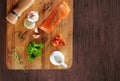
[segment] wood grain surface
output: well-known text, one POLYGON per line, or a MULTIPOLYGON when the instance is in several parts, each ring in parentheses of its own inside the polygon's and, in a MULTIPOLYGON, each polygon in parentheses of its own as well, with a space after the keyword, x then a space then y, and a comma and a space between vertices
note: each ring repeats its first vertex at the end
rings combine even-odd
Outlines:
POLYGON ((9 70, 6 66, 5 58, 5 54, 6 34, 6 27, 5 16, 6 4, 5 0, 0 0, 0 50, 0 81, 120 81, 120 0, 74 0, 74 53, 73 64, 71 68, 72 69, 64 70, 28 70, 26 74, 24 71, 17 71, 9 70))
MULTIPOLYGON (((32 36, 34 33, 34 31, 29 29, 25 28, 24 24, 24 20, 25 20, 28 13, 33 10, 38 12, 40 16, 40 18, 36 24, 36 27, 39 27, 41 24, 50 14, 62 1, 63 0, 56 0, 55 2, 52 0, 35 0, 34 4, 21 15, 18 20, 16 24, 15 25, 8 23, 7 22, 6 28, 7 26, 6 39, 6 63, 8 68, 11 69, 19 69, 17 70, 24 69, 68 69, 71 67, 72 63, 72 57, 73 51, 72 53, 73 47, 72 49, 73 43, 72 45, 73 35, 73 0, 66 0, 71 10, 69 14, 65 17, 63 21, 61 21, 57 27, 50 33, 48 34, 42 31, 40 31, 40 38, 36 39, 35 40, 32 36), (42 43, 45 44, 43 49, 42 52, 42 57, 39 57, 37 58, 33 61, 32 62, 28 61, 28 56, 27 49, 26 49, 29 43, 31 42, 34 41, 38 43, 42 43), (56 66, 52 64, 51 63, 49 59, 50 59, 50 54, 54 51, 59 51, 59 50, 64 54, 65 58, 65 62, 68 66, 69 67, 65 68, 62 66, 56 66), (54 47, 51 43, 53 40, 56 34, 58 34, 58 32, 62 34, 68 44, 65 46, 54 47), (10 55, 13 48, 14 49, 15 49, 17 53, 18 53, 20 58, 22 62, 22 66, 21 68, 21 64, 16 61, 14 56, 13 55, 15 54, 10 55), (22 35, 23 34, 25 35, 22 35), (21 35, 23 36, 20 36, 21 35)), ((6 9, 8 15, 9 13, 12 9, 20 0, 7 0, 6 4, 7 8, 6 9)))

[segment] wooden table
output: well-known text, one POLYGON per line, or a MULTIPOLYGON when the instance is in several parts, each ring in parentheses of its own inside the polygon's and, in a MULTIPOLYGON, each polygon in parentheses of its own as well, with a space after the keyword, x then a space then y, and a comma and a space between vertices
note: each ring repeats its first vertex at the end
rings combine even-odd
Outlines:
POLYGON ((6 6, 5 5, 5 0, 0 0, 0 50, 0 81, 120 81, 120 0, 74 0, 74 50, 74 55, 73 66, 68 70, 28 70, 27 73, 23 71, 13 71, 6 68, 5 55, 5 32, 6 34, 5 10, 6 6))

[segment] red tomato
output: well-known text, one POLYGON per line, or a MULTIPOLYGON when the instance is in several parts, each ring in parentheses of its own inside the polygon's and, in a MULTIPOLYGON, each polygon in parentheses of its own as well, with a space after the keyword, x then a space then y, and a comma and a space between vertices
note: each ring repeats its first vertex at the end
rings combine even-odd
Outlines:
POLYGON ((54 47, 59 46, 65 46, 66 44, 66 42, 61 34, 58 34, 52 42, 53 46, 56 46, 54 47))

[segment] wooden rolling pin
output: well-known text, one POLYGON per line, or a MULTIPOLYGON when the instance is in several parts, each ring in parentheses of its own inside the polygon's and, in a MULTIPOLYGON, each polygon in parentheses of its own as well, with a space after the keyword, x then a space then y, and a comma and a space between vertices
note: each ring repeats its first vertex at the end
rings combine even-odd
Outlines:
POLYGON ((6 17, 7 21, 8 21, 12 24, 15 24, 17 22, 18 18, 19 17, 20 17, 22 13, 30 7, 35 1, 36 0, 20 0, 20 1, 15 9, 13 9, 11 13, 7 15, 9 16, 6 17))

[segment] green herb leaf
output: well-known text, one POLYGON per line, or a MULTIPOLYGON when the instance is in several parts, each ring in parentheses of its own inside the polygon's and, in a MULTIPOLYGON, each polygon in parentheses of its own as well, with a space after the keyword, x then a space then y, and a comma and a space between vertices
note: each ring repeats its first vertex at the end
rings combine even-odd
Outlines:
POLYGON ((31 61, 33 61, 35 59, 35 55, 31 54, 33 55, 28 56, 28 60, 31 61))
POLYGON ((34 42, 31 42, 28 44, 27 51, 29 55, 28 58, 29 61, 32 61, 36 58, 34 57, 40 56, 38 57, 42 56, 42 49, 44 46, 45 45, 40 43, 38 44, 34 42))

